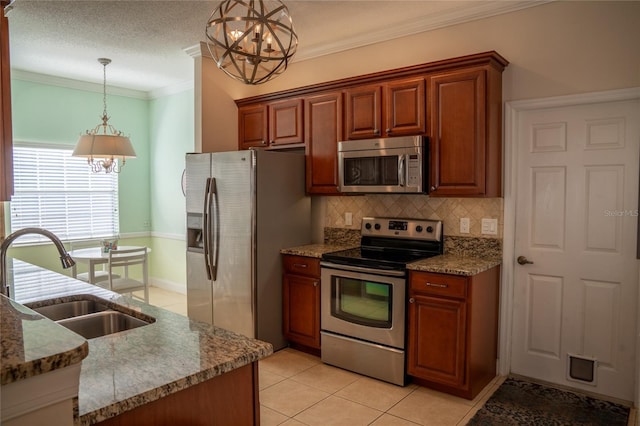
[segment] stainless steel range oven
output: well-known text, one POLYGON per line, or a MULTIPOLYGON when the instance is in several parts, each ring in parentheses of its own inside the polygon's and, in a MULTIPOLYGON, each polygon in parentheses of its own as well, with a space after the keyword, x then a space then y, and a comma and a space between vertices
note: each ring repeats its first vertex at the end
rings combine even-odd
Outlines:
POLYGON ((361 246, 358 248, 323 254, 321 265, 321 315, 322 361, 343 368, 399 385, 406 385, 405 358, 405 322, 407 279, 406 265, 410 262, 440 254, 443 250, 442 222, 416 219, 363 218, 361 232, 361 246))

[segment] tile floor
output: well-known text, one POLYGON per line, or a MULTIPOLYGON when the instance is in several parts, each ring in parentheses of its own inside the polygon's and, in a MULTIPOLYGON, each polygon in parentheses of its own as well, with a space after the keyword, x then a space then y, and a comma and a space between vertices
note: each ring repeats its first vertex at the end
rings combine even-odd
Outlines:
MULTIPOLYGON (((506 378, 497 376, 473 401, 463 399, 412 384, 405 387, 396 386, 324 364, 317 357, 291 349, 284 349, 259 362, 259 378, 262 426, 282 425, 287 426, 304 425, 315 426, 343 425, 348 426, 364 425, 387 426, 420 425, 456 426, 466 424, 506 378)), ((187 315, 186 296, 156 287, 150 287, 149 303, 183 315, 187 315)), ((628 426, 636 426, 636 410, 631 409, 628 426)))

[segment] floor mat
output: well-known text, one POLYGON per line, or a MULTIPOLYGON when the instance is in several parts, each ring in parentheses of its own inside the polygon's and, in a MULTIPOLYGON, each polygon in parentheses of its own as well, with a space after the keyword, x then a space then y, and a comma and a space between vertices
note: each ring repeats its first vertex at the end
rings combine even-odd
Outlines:
POLYGON ((525 381, 507 377, 505 381, 476 414, 467 425, 489 426, 500 425, 515 425, 566 426, 586 425, 627 426, 630 408, 624 406, 571 392, 556 389, 525 381))

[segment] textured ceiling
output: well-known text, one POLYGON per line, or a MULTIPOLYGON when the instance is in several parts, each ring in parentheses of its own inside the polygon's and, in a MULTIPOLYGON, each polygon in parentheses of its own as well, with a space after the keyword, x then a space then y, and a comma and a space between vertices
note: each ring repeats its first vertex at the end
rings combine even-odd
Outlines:
MULTIPOLYGON (((12 69, 90 82, 102 82, 102 67, 97 61, 98 56, 112 59, 112 64, 107 67, 108 85, 143 91, 150 91, 182 84, 193 79, 193 59, 184 50, 205 40, 205 24, 219 1, 47 1, 15 0, 9 13, 11 59, 12 69)), ((299 38, 299 47, 294 61, 330 53, 409 34, 544 3, 544 1, 415 1, 340 1, 284 0, 289 9, 299 38)))

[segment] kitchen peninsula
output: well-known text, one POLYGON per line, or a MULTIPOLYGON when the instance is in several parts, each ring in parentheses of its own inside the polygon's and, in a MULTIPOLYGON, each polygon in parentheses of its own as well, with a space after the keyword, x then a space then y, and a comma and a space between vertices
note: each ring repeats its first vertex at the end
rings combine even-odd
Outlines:
POLYGON ((257 361, 274 352, 270 344, 189 319, 185 317, 62 275, 11 259, 8 263, 15 302, 2 297, 2 320, 18 312, 30 317, 22 321, 37 320, 48 328, 59 327, 63 335, 73 339, 63 353, 40 354, 42 362, 25 360, 25 344, 28 339, 16 330, 2 330, 2 386, 81 361, 80 381, 73 422, 77 425, 161 424, 259 424, 258 376, 257 361), (76 335, 31 310, 47 304, 97 298, 140 315, 156 319, 152 323, 123 332, 83 341, 76 335), (88 344, 88 355, 82 360, 88 344))

